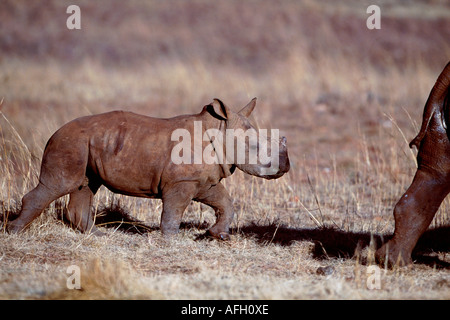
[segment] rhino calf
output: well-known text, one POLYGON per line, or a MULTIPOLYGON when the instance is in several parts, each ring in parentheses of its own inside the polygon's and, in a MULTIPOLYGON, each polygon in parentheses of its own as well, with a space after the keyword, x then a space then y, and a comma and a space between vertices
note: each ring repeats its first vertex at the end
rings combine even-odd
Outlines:
POLYGON ((418 150, 418 168, 411 185, 397 203, 394 209, 395 227, 394 236, 388 243, 383 245, 376 253, 377 259, 393 265, 408 265, 412 263, 411 254, 420 237, 428 227, 440 205, 450 191, 450 143, 448 130, 450 106, 450 61, 438 78, 425 105, 423 116, 423 120, 419 134, 411 141, 410 147, 416 146, 418 150))
POLYGON ((208 231, 211 236, 225 240, 229 239, 229 227, 233 217, 232 199, 220 181, 233 173, 236 167, 249 174, 269 179, 279 178, 290 169, 285 137, 274 142, 272 138, 258 133, 248 119, 256 104, 255 98, 237 114, 217 99, 210 103, 199 114, 185 115, 167 119, 153 118, 129 112, 117 111, 78 118, 62 126, 48 141, 44 151, 38 185, 22 198, 22 210, 16 219, 8 223, 8 231, 18 232, 27 227, 52 201, 66 194, 70 195, 67 213, 68 220, 80 231, 101 234, 95 227, 92 206, 93 196, 102 184, 113 192, 131 196, 163 199, 163 209, 161 220, 161 232, 168 236, 178 232, 184 210, 192 200, 207 204, 215 210, 216 222, 208 231), (264 148, 272 153, 269 162, 236 161, 243 151, 247 160, 251 154, 264 148), (173 134, 176 130, 202 136, 200 140, 192 137, 185 141, 184 148, 177 148, 181 142, 173 139, 173 134), (189 161, 172 161, 174 148, 183 153, 182 158, 189 161), (198 150, 209 156, 209 161, 198 161, 198 150), (255 145, 249 142, 252 136, 257 138, 255 145), (227 134, 231 129, 238 133, 231 136, 227 134))

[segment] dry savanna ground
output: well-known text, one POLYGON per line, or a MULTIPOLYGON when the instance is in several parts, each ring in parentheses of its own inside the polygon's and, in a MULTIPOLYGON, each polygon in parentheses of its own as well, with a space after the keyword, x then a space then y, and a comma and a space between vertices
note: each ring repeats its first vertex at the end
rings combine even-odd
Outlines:
POLYGON ((414 253, 414 268, 372 269, 374 249, 393 233, 393 206, 411 182, 415 169, 415 150, 408 149, 408 142, 416 135, 429 90, 450 56, 450 7, 447 1, 430 0, 392 1, 255 1, 86 1, 0 1, 0 10, 0 299, 421 299, 450 299, 449 203, 446 199, 414 253), (75 117, 119 109, 160 117, 198 112, 216 96, 236 110, 255 96, 259 99, 253 119, 260 127, 277 128, 287 137, 292 170, 279 180, 267 181, 238 172, 224 182, 234 200, 235 212, 231 242, 219 242, 201 236, 215 219, 212 209, 193 202, 185 213, 179 235, 173 239, 162 239, 159 229, 161 201, 115 195, 102 187, 94 198, 97 222, 107 234, 104 238, 82 234, 68 227, 62 218, 68 199, 64 197, 51 204, 24 234, 9 234, 4 231, 7 218, 19 210, 22 196, 36 184, 44 145, 54 130, 75 117), (81 30, 66 29, 67 5, 78 4, 81 9, 81 30), (381 7, 381 30, 366 29, 367 8, 372 3, 381 7), (72 272, 70 266, 80 267, 82 290, 67 289, 72 272))

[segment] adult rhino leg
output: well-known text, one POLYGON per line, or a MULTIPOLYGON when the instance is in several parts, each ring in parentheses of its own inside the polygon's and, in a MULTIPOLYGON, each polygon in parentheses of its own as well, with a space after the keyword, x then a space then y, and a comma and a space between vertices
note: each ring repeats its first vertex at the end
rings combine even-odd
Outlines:
POLYGON ((216 217, 216 223, 209 229, 207 233, 212 236, 218 239, 223 240, 230 240, 229 228, 234 216, 234 212, 231 199, 226 189, 222 184, 218 183, 217 185, 213 186, 204 194, 194 199, 212 207, 215 211, 216 217))
POLYGON ((430 224, 441 203, 450 191, 450 180, 434 173, 433 170, 422 169, 418 169, 411 185, 395 206, 394 211, 395 229, 393 238, 386 244, 376 251, 376 255, 379 261, 383 262, 387 262, 391 265, 408 265, 412 263, 411 254, 419 238, 426 230, 430 224))
POLYGON ((83 232, 91 233, 95 235, 101 236, 105 234, 98 230, 95 226, 94 211, 93 213, 92 206, 93 198, 95 194, 99 187, 99 185, 90 183, 92 184, 85 183, 76 190, 70 193, 70 198, 68 206, 68 209, 66 213, 66 217, 70 222, 73 227, 83 232))

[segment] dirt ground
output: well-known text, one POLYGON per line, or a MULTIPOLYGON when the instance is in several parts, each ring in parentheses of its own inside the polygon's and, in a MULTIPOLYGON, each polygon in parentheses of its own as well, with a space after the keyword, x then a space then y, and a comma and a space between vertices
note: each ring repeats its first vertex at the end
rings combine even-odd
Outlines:
POLYGON ((373 251, 392 234, 394 227, 392 208, 411 182, 416 166, 416 152, 407 146, 418 131, 425 102, 436 78, 450 58, 450 5, 445 1, 294 1, 282 0, 180 1, 4 1, 0 3, 0 299, 450 299, 449 204, 447 199, 414 250, 414 267, 389 269, 374 265, 373 251), (179 235, 172 239, 162 238, 159 228, 161 201, 115 195, 102 187, 94 198, 97 221, 107 236, 97 237, 72 230, 61 218, 67 206, 67 196, 56 201, 22 234, 5 233, 6 218, 19 210, 22 196, 36 185, 43 149, 49 137, 60 126, 76 117, 119 109, 160 117, 199 112, 216 97, 237 111, 255 96, 259 99, 252 120, 262 128, 276 128, 287 138, 292 170, 279 180, 267 181, 238 172, 223 182, 234 200, 235 214, 230 242, 215 241, 202 236, 215 220, 212 209, 194 202, 186 209, 179 235), (77 3, 81 10, 81 30, 67 30, 68 5, 77 3), (374 4, 381 8, 381 30, 367 29, 367 6, 374 4), (71 289, 75 275, 80 274, 81 289, 71 289))

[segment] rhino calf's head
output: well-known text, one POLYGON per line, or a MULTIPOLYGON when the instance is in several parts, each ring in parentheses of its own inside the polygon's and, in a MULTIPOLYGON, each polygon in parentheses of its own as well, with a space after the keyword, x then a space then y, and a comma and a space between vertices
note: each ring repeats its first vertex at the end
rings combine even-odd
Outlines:
POLYGON ((248 174, 267 179, 275 179, 280 177, 289 171, 290 166, 287 148, 287 139, 284 137, 279 138, 279 129, 270 129, 270 135, 267 129, 256 129, 252 124, 248 118, 253 111, 256 105, 256 98, 254 98, 244 107, 237 113, 232 110, 217 98, 207 107, 212 115, 223 121, 219 129, 221 133, 215 143, 215 150, 222 150, 222 159, 225 164, 233 165, 248 174))

